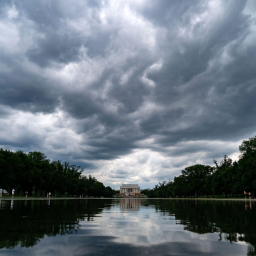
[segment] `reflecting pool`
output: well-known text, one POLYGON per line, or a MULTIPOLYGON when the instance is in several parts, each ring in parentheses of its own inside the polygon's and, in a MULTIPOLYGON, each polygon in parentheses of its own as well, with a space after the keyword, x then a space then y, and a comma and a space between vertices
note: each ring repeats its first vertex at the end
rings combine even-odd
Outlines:
POLYGON ((0 200, 0 255, 120 255, 125 256, 150 255, 255 255, 256 237, 256 214, 254 201, 213 201, 161 199, 157 200, 149 199, 98 199, 52 200, 0 200))

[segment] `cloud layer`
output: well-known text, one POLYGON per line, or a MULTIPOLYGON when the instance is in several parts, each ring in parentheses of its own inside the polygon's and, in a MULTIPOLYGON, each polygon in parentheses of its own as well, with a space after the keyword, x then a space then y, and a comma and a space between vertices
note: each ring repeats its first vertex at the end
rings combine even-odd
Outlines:
POLYGON ((171 179, 181 171, 183 167, 197 163, 212 164, 212 158, 220 159, 225 153, 236 159, 241 141, 255 135, 256 89, 255 57, 256 53, 256 22, 256 5, 254 1, 192 1, 146 1, 142 0, 118 1, 66 1, 50 0, 37 2, 13 0, 0 2, 0 146, 6 149, 30 151, 38 150, 43 152, 52 159, 66 160, 85 168, 85 174, 93 174, 101 181, 114 187, 124 182, 138 183, 145 187, 151 187, 159 181, 171 179))

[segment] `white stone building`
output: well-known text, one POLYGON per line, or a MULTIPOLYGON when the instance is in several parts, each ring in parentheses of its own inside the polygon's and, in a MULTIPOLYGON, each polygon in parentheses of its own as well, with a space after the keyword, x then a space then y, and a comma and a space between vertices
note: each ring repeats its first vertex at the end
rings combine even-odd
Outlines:
POLYGON ((131 195, 133 195, 140 194, 140 186, 139 188, 138 184, 122 184, 122 186, 120 186, 120 194, 131 195))

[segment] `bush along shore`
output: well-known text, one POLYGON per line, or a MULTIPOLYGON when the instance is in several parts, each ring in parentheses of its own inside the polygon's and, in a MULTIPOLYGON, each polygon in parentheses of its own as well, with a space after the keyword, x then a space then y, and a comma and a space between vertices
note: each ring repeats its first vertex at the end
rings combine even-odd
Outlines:
POLYGON ((105 187, 103 183, 99 182, 95 177, 82 175, 83 170, 80 166, 72 165, 67 162, 62 163, 61 161, 50 161, 42 152, 33 152, 25 153, 21 151, 13 152, 9 150, 0 149, 0 188, 5 189, 10 194, 13 187, 15 190, 15 196, 24 196, 27 191, 29 196, 46 196, 50 191, 52 196, 61 197, 70 197, 84 195, 82 196, 112 197, 113 194, 119 193, 119 191, 113 190, 110 186, 105 187))
POLYGON ((244 191, 246 192, 246 198, 253 198, 256 191, 256 136, 248 140, 244 140, 239 148, 240 152, 239 160, 233 162, 226 154, 219 164, 215 159, 213 160, 214 166, 211 166, 198 164, 184 168, 179 176, 175 177, 173 181, 159 183, 151 190, 144 190, 141 192, 145 194, 150 198, 165 198, 169 197, 190 198, 196 198, 200 197, 209 198, 245 198, 244 191))

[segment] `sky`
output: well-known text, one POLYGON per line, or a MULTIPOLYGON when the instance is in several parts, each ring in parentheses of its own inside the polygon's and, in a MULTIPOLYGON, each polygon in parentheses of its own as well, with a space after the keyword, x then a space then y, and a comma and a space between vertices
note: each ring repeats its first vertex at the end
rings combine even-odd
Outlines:
POLYGON ((105 184, 117 189, 123 183, 139 184, 143 188, 152 188, 159 182, 173 180, 185 167, 197 164, 213 165, 213 159, 221 160, 225 154, 234 160, 239 158, 239 145, 245 140, 256 135, 256 70, 256 1, 235 0, 193 1, 171 0, 107 0, 44 0, 40 1, 22 0, 0 0, 0 148, 16 151, 21 150, 25 152, 40 151, 52 160, 66 161, 84 168, 83 175, 92 175, 105 184))

